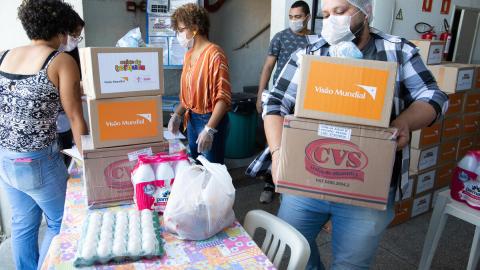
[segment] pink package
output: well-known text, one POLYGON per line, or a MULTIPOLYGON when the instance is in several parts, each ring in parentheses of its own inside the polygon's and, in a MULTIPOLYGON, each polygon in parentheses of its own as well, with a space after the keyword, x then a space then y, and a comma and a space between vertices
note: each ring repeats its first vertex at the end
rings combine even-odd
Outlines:
POLYGON ((451 197, 456 200, 465 203, 472 208, 480 211, 480 151, 469 151, 465 157, 460 161, 454 171, 454 172, 451 184, 451 197))
POLYGON ((189 166, 188 156, 184 153, 179 153, 170 155, 160 154, 152 156, 140 156, 137 163, 132 172, 132 177, 131 177, 134 188, 134 201, 136 202, 138 210, 148 209, 163 213, 167 203, 175 177, 178 171, 186 166, 189 166))

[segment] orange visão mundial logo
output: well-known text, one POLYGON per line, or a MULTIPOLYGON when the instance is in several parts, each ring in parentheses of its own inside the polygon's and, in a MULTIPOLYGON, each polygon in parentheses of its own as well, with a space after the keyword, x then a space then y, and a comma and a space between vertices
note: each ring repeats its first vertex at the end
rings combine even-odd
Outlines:
POLYGON ((386 95, 388 81, 389 75, 389 71, 385 70, 362 67, 352 65, 329 63, 314 61, 311 64, 307 80, 306 91, 304 102, 304 108, 309 110, 355 117, 372 120, 380 120, 382 117, 382 112, 386 95))
POLYGON ((142 138, 158 136, 158 111, 157 102, 154 100, 144 100, 142 101, 124 101, 102 102, 98 104, 99 130, 101 141, 114 140, 121 140, 142 138))

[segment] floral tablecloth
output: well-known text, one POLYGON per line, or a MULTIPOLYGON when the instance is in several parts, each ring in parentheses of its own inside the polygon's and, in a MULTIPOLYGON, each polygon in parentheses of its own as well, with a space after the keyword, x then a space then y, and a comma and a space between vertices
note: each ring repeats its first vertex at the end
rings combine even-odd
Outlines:
MULTIPOLYGON (((182 241, 167 232, 163 232, 165 254, 161 259, 153 260, 145 260, 134 263, 118 265, 106 265, 80 269, 125 269, 186 269, 190 270, 203 269, 233 269, 237 270, 248 269, 276 269, 239 223, 236 222, 231 226, 210 239, 202 241, 182 241)), ((53 240, 41 270, 54 270, 75 269, 73 263, 77 249, 77 243, 80 237, 83 224, 88 210, 86 206, 83 182, 79 179, 70 179, 68 184, 64 216, 60 233, 53 240)), ((109 208, 104 211, 115 211, 115 208, 109 208)), ((133 208, 133 205, 121 207, 133 208)))

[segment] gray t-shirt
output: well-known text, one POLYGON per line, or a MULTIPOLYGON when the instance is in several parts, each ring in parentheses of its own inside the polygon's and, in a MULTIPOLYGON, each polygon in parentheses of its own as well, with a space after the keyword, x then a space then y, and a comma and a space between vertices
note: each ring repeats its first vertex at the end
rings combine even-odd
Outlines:
POLYGON ((375 44, 375 39, 372 37, 371 37, 369 42, 368 43, 361 51, 363 54, 363 59, 370 60, 376 60, 377 50, 375 44))
POLYGON ((286 64, 290 58, 291 54, 295 52, 298 48, 304 48, 308 45, 306 36, 297 35, 289 28, 284 30, 277 33, 273 38, 269 45, 268 55, 277 57, 277 64, 275 72, 273 78, 273 83, 275 84, 278 77, 283 68, 286 64))

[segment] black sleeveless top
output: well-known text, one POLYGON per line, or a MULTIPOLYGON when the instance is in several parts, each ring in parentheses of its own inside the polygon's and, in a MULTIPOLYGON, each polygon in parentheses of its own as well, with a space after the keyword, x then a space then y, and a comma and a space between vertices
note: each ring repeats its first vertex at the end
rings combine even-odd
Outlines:
MULTIPOLYGON (((36 75, 24 75, 12 74, 0 71, 0 147, 6 149, 17 152, 31 152, 41 150, 51 145, 56 139, 56 119, 61 106, 59 91, 49 79, 47 72, 48 67, 52 61, 60 52, 54 51, 49 55, 41 69, 36 75)), ((0 53, 0 68, 6 54, 9 52, 0 53)))

